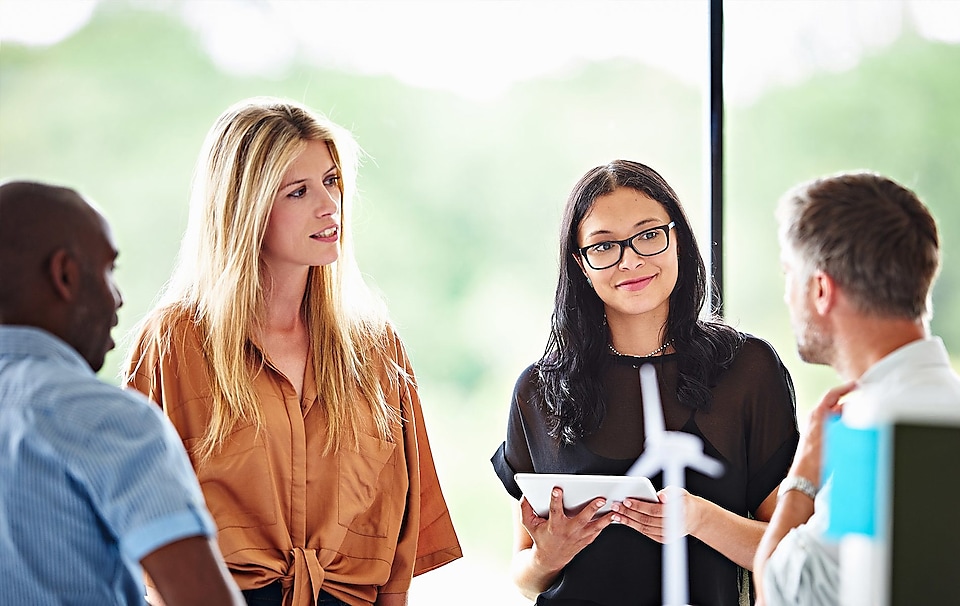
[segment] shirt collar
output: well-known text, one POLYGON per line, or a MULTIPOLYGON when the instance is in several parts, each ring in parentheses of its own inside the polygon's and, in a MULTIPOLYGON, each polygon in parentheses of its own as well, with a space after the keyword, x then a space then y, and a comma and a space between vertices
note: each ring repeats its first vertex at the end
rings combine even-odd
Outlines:
POLYGON ((943 343, 939 337, 927 337, 907 344, 895 350, 872 365, 858 380, 859 385, 865 385, 878 382, 882 379, 887 380, 903 375, 909 376, 913 374, 917 366, 935 366, 944 365, 949 366, 949 358, 943 343))
POLYGON ((0 325, 0 354, 7 355, 33 356, 55 359, 65 364, 82 369, 93 375, 93 371, 89 365, 77 351, 60 338, 45 330, 29 326, 22 326, 0 325))

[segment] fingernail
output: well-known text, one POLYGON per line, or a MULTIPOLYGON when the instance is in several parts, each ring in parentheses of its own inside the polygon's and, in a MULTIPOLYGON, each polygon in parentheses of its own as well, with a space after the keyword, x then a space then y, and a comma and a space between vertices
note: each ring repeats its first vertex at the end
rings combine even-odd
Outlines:
POLYGON ((612 522, 616 523, 620 523, 621 521, 621 520, 620 516, 615 515, 612 519, 612 522))
POLYGON ((558 490, 553 490, 552 493, 553 496, 556 497, 560 494, 558 490))
POLYGON ((605 503, 606 502, 602 500, 598 502, 597 501, 596 506, 598 508, 602 508, 605 503))
POLYGON ((630 506, 631 508, 631 502, 628 500, 624 500, 623 503, 624 506, 629 508, 630 506))

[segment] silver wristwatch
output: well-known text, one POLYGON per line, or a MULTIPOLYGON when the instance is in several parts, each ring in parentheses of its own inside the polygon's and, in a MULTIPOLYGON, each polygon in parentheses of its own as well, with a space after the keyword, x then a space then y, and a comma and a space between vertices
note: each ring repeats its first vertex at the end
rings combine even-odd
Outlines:
POLYGON ((787 476, 781 483, 777 494, 778 499, 788 492, 794 490, 798 491, 807 496, 812 500, 815 500, 818 490, 817 486, 807 478, 800 476, 787 476))

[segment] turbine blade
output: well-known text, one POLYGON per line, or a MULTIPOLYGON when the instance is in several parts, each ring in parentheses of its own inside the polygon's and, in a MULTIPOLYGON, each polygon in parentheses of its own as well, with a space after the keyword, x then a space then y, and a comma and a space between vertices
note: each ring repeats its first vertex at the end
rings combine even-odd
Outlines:
POLYGON ((666 432, 664 418, 655 369, 651 364, 645 364, 639 369, 642 398, 642 405, 644 420, 645 441, 658 440, 666 432))

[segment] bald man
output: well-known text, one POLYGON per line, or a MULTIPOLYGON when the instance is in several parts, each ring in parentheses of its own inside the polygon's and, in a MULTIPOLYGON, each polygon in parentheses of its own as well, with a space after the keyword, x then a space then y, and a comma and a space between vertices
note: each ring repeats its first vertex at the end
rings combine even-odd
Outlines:
POLYGON ((216 532, 179 436, 155 406, 137 394, 100 382, 95 375, 114 343, 110 335, 122 300, 112 274, 117 253, 106 219, 74 190, 18 180, 0 185, 0 604, 144 604, 144 569, 167 605, 244 604, 224 564, 214 540, 216 532))

